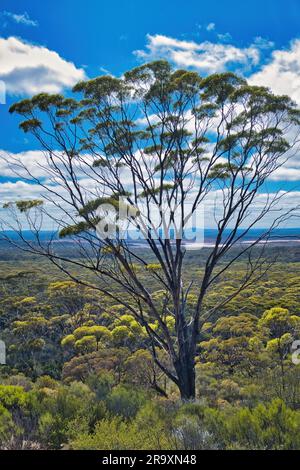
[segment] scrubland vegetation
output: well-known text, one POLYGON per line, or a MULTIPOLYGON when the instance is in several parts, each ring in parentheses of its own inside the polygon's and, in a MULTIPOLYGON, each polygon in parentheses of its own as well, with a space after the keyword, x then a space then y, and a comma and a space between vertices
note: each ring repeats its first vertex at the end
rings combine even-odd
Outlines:
MULTIPOLYGON (((2 449, 198 449, 300 449, 300 367, 291 362, 291 343, 300 336, 299 298, 300 266, 298 262, 284 262, 282 257, 297 259, 297 248, 290 248, 263 278, 236 297, 219 313, 203 326, 197 349, 196 368, 196 401, 181 402, 178 390, 153 362, 149 340, 143 328, 126 309, 92 290, 63 277, 62 273, 40 260, 25 256, 13 261, 2 260, 0 286, 1 292, 0 309, 1 337, 7 345, 7 365, 1 365, 0 404, 0 440, 2 449)), ((207 296, 206 303, 211 304, 234 288, 243 272, 244 266, 242 261, 233 270, 229 270, 207 296)), ((186 275, 191 278, 196 276, 199 269, 192 256, 187 264, 186 275)), ((195 301, 192 290, 187 303, 192 306, 195 301)), ((171 316, 165 319, 171 331, 173 320, 171 316)), ((145 270, 139 274, 146 280, 150 272, 145 270)), ((168 360, 161 350, 161 362, 168 360)), ((155 293, 159 302, 160 290, 155 293)), ((153 328, 160 328, 154 323, 153 328)))

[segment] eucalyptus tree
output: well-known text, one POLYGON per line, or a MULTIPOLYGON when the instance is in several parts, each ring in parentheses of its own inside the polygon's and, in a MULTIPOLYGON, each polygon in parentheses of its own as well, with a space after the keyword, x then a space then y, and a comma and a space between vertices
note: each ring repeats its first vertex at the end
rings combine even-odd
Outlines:
POLYGON ((132 69, 119 78, 103 76, 76 84, 71 98, 58 95, 41 94, 14 104, 9 111, 24 117, 19 128, 35 137, 43 151, 43 157, 37 164, 41 171, 39 176, 21 161, 11 162, 16 172, 41 189, 41 199, 12 201, 5 205, 18 223, 14 226, 23 242, 22 248, 47 257, 73 279, 91 286, 123 306, 145 330, 148 346, 158 367, 177 385, 183 399, 195 398, 195 360, 200 333, 204 323, 236 295, 268 271, 269 262, 264 253, 265 241, 282 221, 291 216, 293 208, 283 212, 281 205, 283 192, 266 194, 267 180, 292 156, 298 141, 300 114, 295 104, 286 96, 275 96, 267 88, 249 86, 245 80, 231 73, 216 74, 203 78, 193 71, 175 70, 166 61, 157 61, 132 69), (199 212, 202 206, 214 224, 217 234, 196 278, 190 281, 185 274, 188 228, 199 212), (212 308, 205 307, 205 296, 230 267, 246 256, 247 268, 238 286, 212 308), (72 257, 56 249, 57 243, 41 241, 40 232, 46 219, 52 221, 62 237, 71 237, 77 241, 78 257, 72 257), (250 243, 241 243, 251 228, 265 225, 269 227, 250 243), (25 238, 22 229, 24 218, 35 235, 34 243, 25 238), (127 237, 138 231, 142 234, 139 250, 127 237), (90 275, 86 278, 74 274, 73 266, 90 275))

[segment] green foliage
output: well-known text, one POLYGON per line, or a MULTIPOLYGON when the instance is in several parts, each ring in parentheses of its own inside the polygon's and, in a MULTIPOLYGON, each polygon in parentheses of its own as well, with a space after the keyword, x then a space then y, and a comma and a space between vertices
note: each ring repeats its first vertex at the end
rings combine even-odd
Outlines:
POLYGON ((24 407, 27 403, 28 398, 27 395, 24 391, 23 387, 19 386, 5 385, 0 385, 0 403, 8 409, 14 409, 19 407, 20 408, 24 407))
POLYGON ((93 220, 87 221, 82 221, 76 224, 67 226, 63 228, 59 231, 59 235, 62 239, 69 236, 73 236, 78 234, 95 228, 100 219, 98 218, 94 218, 93 220))
MULTIPOLYGON (((299 449, 300 368, 291 362, 291 342, 299 337, 299 307, 300 269, 293 250, 291 263, 279 263, 264 277, 245 291, 202 327, 197 348, 196 373, 198 402, 181 405, 176 390, 155 364, 144 328, 136 320, 129 310, 92 290, 59 276, 39 261, 2 262, 2 273, 0 287, 5 294, 0 300, 0 320, 5 341, 8 345, 8 365, 1 368, 0 385, 0 448, 6 448, 139 449, 299 449)), ((243 275, 244 266, 242 262, 236 269, 229 272, 209 294, 205 304, 208 309, 234 289, 238 279, 243 275)), ((146 268, 154 261, 149 256, 146 266, 139 269, 139 276, 148 282, 153 301, 158 308, 163 308, 166 294, 154 284, 157 265, 153 271, 146 268)), ((190 282, 202 273, 187 253, 188 264, 184 276, 190 282)), ((164 320, 173 335, 175 330, 174 315, 164 314, 164 320)), ((187 308, 194 308, 196 297, 192 288, 188 298, 187 308)), ((164 364, 169 360, 162 350, 158 350, 158 359, 164 364)), ((159 333, 160 327, 149 315, 149 325, 159 333)))
POLYGON ((12 435, 17 434, 18 434, 18 429, 16 425, 13 420, 11 413, 1 404, 0 405, 0 448, 4 448, 9 445, 9 440, 12 435))
POLYGON ((266 405, 260 404, 252 410, 246 408, 242 408, 238 410, 229 409, 222 412, 214 410, 208 410, 207 417, 210 429, 213 429, 222 447, 230 449, 249 449, 268 450, 299 449, 299 445, 300 413, 289 409, 281 400, 277 399, 266 405))
POLYGON ((131 423, 123 422, 120 418, 116 417, 112 419, 105 419, 98 422, 95 428, 95 432, 91 434, 86 433, 79 436, 71 442, 71 448, 77 450, 121 450, 142 449, 147 449, 147 440, 149 440, 149 433, 142 432, 134 428, 131 423))
POLYGON ((11 203, 13 202, 3 204, 3 208, 8 208, 15 204, 15 205, 20 212, 23 213, 27 212, 28 211, 33 208, 37 208, 43 205, 43 201, 41 200, 35 199, 33 200, 19 200, 14 203, 11 203))
POLYGON ((110 412, 114 415, 120 416, 124 418, 132 418, 136 415, 138 411, 146 401, 146 396, 142 391, 134 390, 127 388, 123 386, 119 386, 114 388, 107 401, 107 407, 110 412))
POLYGON ((146 269, 149 271, 158 271, 162 269, 162 266, 160 264, 156 263, 150 263, 146 265, 146 269))
POLYGON ((258 324, 259 328, 266 328, 269 330, 269 334, 272 338, 276 338, 281 336, 285 333, 294 331, 298 329, 300 332, 300 317, 295 315, 291 315, 288 309, 280 308, 274 308, 265 311, 263 315, 258 324))

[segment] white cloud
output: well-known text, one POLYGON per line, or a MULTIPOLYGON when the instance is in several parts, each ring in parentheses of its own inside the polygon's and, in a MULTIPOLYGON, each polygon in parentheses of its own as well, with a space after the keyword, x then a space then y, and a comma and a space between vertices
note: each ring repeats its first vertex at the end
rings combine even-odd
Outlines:
MULTIPOLYGON (((22 180, 22 171, 17 180, 4 182, 0 183, 0 219, 6 219, 7 213, 2 208, 3 203, 18 200, 40 198, 47 194, 57 201, 65 208, 68 214, 70 209, 68 205, 61 201, 55 193, 62 195, 67 199, 71 198, 68 191, 60 186, 59 182, 47 180, 48 172, 37 166, 37 162, 41 163, 45 163, 45 156, 40 150, 30 151, 11 155, 12 158, 20 160, 28 167, 35 177, 43 180, 44 184, 54 191, 53 195, 48 194, 47 190, 32 182, 22 180)), ((220 190, 211 190, 204 200, 204 207, 207 226, 211 226, 214 216, 221 217, 223 205, 223 201, 224 193, 220 190)), ((296 160, 291 159, 291 164, 294 168, 283 167, 276 172, 272 178, 274 180, 278 180, 287 179, 292 181, 300 179, 300 165, 296 160)), ((89 178, 88 174, 81 173, 78 167, 78 173, 82 190, 88 200, 97 197, 99 188, 93 179, 89 178)), ((284 213, 289 209, 300 204, 300 192, 285 193, 285 191, 279 192, 283 197, 278 206, 279 212, 284 213)), ((262 193, 259 194, 251 207, 250 219, 259 213, 263 208, 266 203, 269 196, 272 198, 272 194, 262 193)), ((127 190, 132 190, 132 177, 129 171, 125 169, 122 172, 121 178, 127 190)), ((0 159, 0 173, 8 178, 15 176, 10 169, 8 164, 0 159)), ((46 209, 52 215, 55 213, 56 218, 65 217, 64 213, 55 209, 51 203, 46 203, 46 209)), ((261 223, 262 227, 271 224, 275 217, 279 215, 277 211, 275 215, 271 213, 266 216, 261 223)), ((192 201, 197 187, 195 186, 194 190, 190 195, 192 201)), ((141 170, 144 171, 144 163, 140 159, 141 170)), ((44 229, 49 228, 50 221, 47 221, 44 229)), ((0 157, 4 152, 0 150, 0 157)))
POLYGON ((300 181, 300 169, 291 167, 284 166, 280 168, 279 168, 275 171, 274 172, 269 179, 275 181, 300 181))
POLYGON ((221 33, 217 34, 217 36, 220 41, 228 42, 233 39, 232 38, 231 34, 228 32, 223 34, 221 33))
POLYGON ((270 175, 269 180, 276 181, 300 181, 300 171, 299 148, 299 144, 295 150, 291 150, 290 155, 286 154, 286 155, 282 157, 282 166, 277 169, 270 175))
MULTIPOLYGON (((254 228, 263 228, 270 227, 278 217, 288 213, 289 211, 293 211, 289 218, 280 226, 285 227, 291 227, 298 225, 300 213, 300 191, 289 191, 281 190, 275 193, 271 191, 258 193, 253 201, 245 219, 242 224, 242 227, 246 227, 251 223, 264 211, 265 207, 273 201, 272 210, 266 213, 261 220, 256 223, 254 228)), ((220 190, 216 190, 210 192, 204 202, 205 223, 207 228, 213 228, 215 225, 214 220, 216 216, 217 221, 222 215, 224 204, 224 193, 220 190)), ((232 219, 229 225, 232 226, 232 219)))
POLYGON ((10 19, 16 23, 21 24, 27 26, 31 26, 35 27, 38 26, 38 22, 37 21, 30 18, 27 12, 21 13, 23 14, 18 14, 7 11, 3 11, 2 14, 2 16, 4 16, 10 19))
MULTIPOLYGON (((58 169, 65 174, 66 178, 70 178, 65 169, 63 162, 65 158, 63 152, 58 150, 53 150, 50 161, 48 152, 40 150, 32 150, 15 153, 10 152, 0 149, 0 175, 10 179, 23 179, 27 182, 34 182, 34 179, 38 180, 47 185, 62 183, 57 172, 58 169), (56 171, 54 167, 53 162, 55 163, 56 171)), ((80 161, 73 162, 76 169, 76 174, 82 186, 86 186, 87 191, 92 190, 94 185, 91 179, 89 179, 89 170, 93 160, 88 154, 84 154, 80 161), (86 185, 88 177, 89 183, 86 185)))
MULTIPOLYGON (((0 150, 0 171, 1 175, 6 177, 15 178, 16 174, 13 172, 12 167, 15 163, 22 163, 26 167, 33 177, 38 178, 46 177, 48 175, 45 169, 41 168, 41 166, 46 164, 45 154, 39 150, 33 150, 21 152, 16 154, 12 154, 6 151, 0 150)), ((28 178, 28 174, 23 168, 17 168, 18 176, 21 177, 28 178)))
POLYGON ((207 31, 211 31, 215 30, 215 23, 212 22, 208 24, 206 28, 207 31))
MULTIPOLYGON (((24 200, 39 199, 43 198, 42 188, 38 185, 19 180, 14 182, 8 182, 0 183, 0 230, 5 229, 11 229, 20 230, 18 224, 21 223, 22 230, 26 230, 30 229, 26 215, 19 213, 18 216, 18 222, 17 224, 13 214, 2 206, 6 203, 13 202, 20 200, 24 200)), ((55 207, 54 205, 45 201, 44 206, 45 211, 42 218, 34 216, 35 221, 38 227, 39 222, 42 222, 42 230, 57 230, 57 224, 52 220, 63 216, 66 220, 66 215, 55 207)))
POLYGON ((271 88, 274 93, 281 94, 287 94, 300 105, 300 40, 298 39, 292 42, 289 49, 285 50, 276 50, 272 52, 272 56, 270 62, 262 67, 261 70, 250 77, 249 83, 261 86, 267 86, 271 88))
POLYGON ((270 49, 274 47, 274 42, 260 36, 258 36, 254 38, 254 43, 258 48, 263 49, 270 49))
POLYGON ((4 81, 8 93, 15 95, 32 95, 40 92, 59 93, 63 88, 67 88, 73 86, 77 82, 85 78, 85 73, 83 69, 78 69, 74 64, 63 59, 59 54, 44 47, 27 43, 22 40, 15 37, 0 38, 0 80, 4 81))
POLYGON ((19 199, 30 199, 41 195, 41 187, 35 184, 30 184, 26 182, 20 180, 15 182, 10 182, 0 183, 0 192, 1 198, 0 200, 1 204, 19 199))
POLYGON ((146 50, 139 50, 134 52, 138 57, 144 60, 154 60, 160 58, 164 58, 169 60, 179 67, 193 67, 204 73, 212 73, 224 71, 230 66, 242 65, 246 68, 258 64, 260 56, 259 49, 254 46, 243 48, 239 48, 230 44, 223 44, 206 41, 201 43, 197 43, 193 41, 180 40, 162 35, 147 35, 148 42, 146 46, 146 50))

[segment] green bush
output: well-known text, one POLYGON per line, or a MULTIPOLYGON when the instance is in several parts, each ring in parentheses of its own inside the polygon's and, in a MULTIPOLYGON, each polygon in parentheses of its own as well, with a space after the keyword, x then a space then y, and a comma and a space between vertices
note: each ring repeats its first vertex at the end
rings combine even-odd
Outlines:
POLYGON ((120 416, 126 419, 135 417, 139 409, 145 404, 146 400, 146 396, 144 392, 128 388, 122 385, 119 385, 113 389, 110 395, 108 396, 106 401, 108 409, 112 415, 120 416))
POLYGON ((206 410, 206 420, 208 427, 220 444, 221 448, 234 449, 250 449, 267 450, 300 449, 300 412, 291 410, 279 399, 275 399, 269 405, 260 404, 253 409, 245 408, 236 409, 232 407, 223 411, 219 411, 212 409, 206 410))

